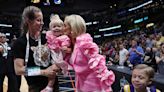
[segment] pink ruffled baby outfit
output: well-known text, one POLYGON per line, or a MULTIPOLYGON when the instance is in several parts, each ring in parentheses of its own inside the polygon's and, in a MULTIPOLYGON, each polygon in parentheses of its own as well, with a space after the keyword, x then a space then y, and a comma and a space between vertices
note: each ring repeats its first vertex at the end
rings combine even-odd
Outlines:
POLYGON ((54 63, 62 69, 63 74, 67 74, 68 72, 68 65, 66 61, 64 60, 66 60, 68 56, 67 57, 65 53, 64 52, 63 54, 61 48, 65 46, 68 47, 71 45, 70 42, 70 40, 68 36, 66 35, 58 36, 60 37, 54 36, 54 35, 52 31, 47 31, 46 34, 47 44, 51 51, 51 56, 52 58, 51 63, 54 64, 54 63))
POLYGON ((110 92, 112 91, 111 86, 115 80, 115 76, 112 70, 109 71, 105 64, 106 63, 105 59, 102 55, 98 54, 99 52, 98 46, 94 43, 92 38, 89 34, 85 33, 77 37, 76 40, 70 62, 75 71, 76 75, 75 73, 76 83, 76 87, 78 92, 110 92))

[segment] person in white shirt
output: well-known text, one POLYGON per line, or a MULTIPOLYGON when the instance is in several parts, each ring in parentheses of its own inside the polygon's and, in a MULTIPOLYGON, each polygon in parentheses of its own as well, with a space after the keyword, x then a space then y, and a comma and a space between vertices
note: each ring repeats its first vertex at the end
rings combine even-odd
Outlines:
POLYGON ((123 44, 120 44, 119 47, 120 48, 119 55, 119 65, 123 66, 125 62, 127 59, 128 50, 126 49, 125 48, 123 44))

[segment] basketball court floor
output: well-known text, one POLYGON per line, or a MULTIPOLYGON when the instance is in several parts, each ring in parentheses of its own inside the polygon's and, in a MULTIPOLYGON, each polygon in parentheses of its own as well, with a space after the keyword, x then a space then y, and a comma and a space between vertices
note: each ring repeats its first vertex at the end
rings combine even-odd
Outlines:
MULTIPOLYGON (((70 75, 69 76, 65 76, 61 74, 58 75, 59 83, 59 88, 60 92, 74 92, 74 87, 75 83, 74 85, 75 80, 74 82, 75 77, 74 76, 74 72, 72 71, 70 71, 70 75)), ((22 78, 20 91, 23 92, 28 92, 28 86, 26 81, 23 75, 22 78)), ((7 92, 7 80, 8 82, 7 77, 5 77, 4 86, 3 84, 4 90, 4 92, 7 92)))

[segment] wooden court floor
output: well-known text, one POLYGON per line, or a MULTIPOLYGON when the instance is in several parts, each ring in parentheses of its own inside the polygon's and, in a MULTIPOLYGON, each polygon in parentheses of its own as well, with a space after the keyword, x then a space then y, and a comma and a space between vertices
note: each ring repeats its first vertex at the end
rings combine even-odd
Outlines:
MULTIPOLYGON (((72 82, 75 82, 74 78, 75 80, 75 76, 74 71, 70 71, 70 76, 66 76, 62 75, 64 74, 59 74, 58 76, 59 84, 59 88, 60 92, 74 92, 74 88, 72 86, 72 82), (71 77, 72 80, 70 80, 70 77, 71 77)), ((21 83, 22 81, 20 91, 23 92, 28 92, 28 88, 27 83, 24 77, 25 76, 22 76, 22 80, 21 83)), ((7 86, 8 80, 6 76, 5 79, 3 86, 4 87, 4 91, 2 92, 7 92, 7 86)))
MULTIPOLYGON (((22 81, 20 91, 23 92, 28 92, 28 86, 26 81, 24 77, 25 76, 22 76, 22 80, 21 83, 22 81)), ((5 79, 3 86, 4 90, 3 92, 7 92, 7 88, 8 84, 7 86, 8 80, 6 76, 5 79)))

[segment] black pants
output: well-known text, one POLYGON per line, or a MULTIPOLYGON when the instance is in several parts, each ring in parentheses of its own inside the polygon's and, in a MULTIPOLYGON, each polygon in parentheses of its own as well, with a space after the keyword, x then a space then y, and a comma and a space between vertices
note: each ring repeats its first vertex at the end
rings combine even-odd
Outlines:
POLYGON ((0 74, 0 92, 3 92, 3 84, 5 76, 9 77, 8 78, 8 91, 6 92, 18 92, 18 87, 17 82, 16 75, 12 74, 0 74))
POLYGON ((8 78, 8 84, 7 82, 8 86, 8 91, 6 92, 20 92, 17 90, 19 90, 16 76, 14 69, 14 65, 12 60, 11 62, 11 59, 7 59, 2 57, 0 57, 0 92, 3 92, 3 84, 5 76, 9 77, 8 78))
MULTIPOLYGON (((29 86, 29 92, 39 92, 45 88, 47 86, 48 82, 46 81, 43 82, 45 83, 33 84, 28 84, 29 86)), ((55 83, 53 87, 54 88, 53 92, 59 92, 59 87, 58 78, 56 76, 55 80, 55 83)), ((41 81, 43 81, 42 79, 41 81)))
POLYGON ((20 92, 21 82, 21 78, 22 80, 21 75, 16 75, 17 83, 18 88, 18 92, 20 92))

